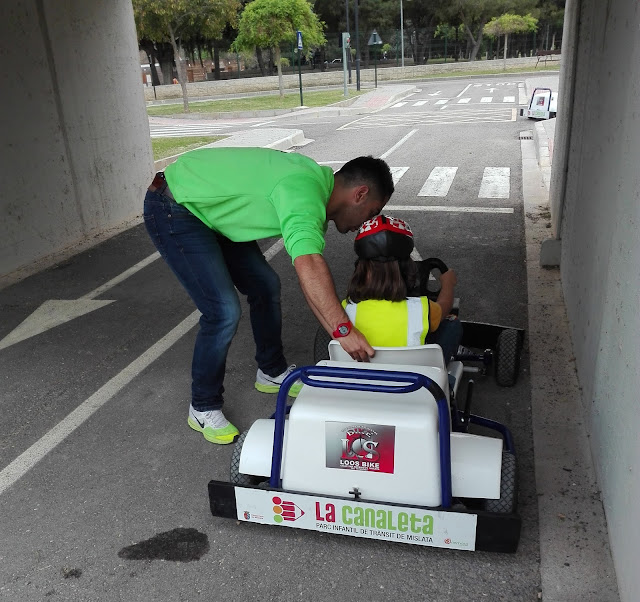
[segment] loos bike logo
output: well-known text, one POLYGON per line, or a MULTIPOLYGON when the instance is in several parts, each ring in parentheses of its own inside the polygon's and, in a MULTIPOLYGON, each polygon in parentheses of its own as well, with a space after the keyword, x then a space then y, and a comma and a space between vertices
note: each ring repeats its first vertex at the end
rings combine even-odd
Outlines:
POLYGON ((340 423, 326 423, 327 467, 378 472, 393 473, 394 456, 395 427, 369 424, 351 425, 340 423))

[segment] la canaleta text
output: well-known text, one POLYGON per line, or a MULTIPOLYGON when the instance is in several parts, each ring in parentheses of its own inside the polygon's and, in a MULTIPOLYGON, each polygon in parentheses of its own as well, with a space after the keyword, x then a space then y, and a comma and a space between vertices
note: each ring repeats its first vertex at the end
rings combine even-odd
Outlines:
MULTIPOLYGON (((427 514, 419 515, 402 511, 396 512, 390 510, 369 508, 357 506, 342 505, 339 521, 344 525, 349 525, 403 532, 422 533, 428 535, 433 535, 433 517, 427 514)), ((321 504, 321 502, 315 502, 316 522, 336 523, 336 509, 334 504, 330 503, 321 504)))

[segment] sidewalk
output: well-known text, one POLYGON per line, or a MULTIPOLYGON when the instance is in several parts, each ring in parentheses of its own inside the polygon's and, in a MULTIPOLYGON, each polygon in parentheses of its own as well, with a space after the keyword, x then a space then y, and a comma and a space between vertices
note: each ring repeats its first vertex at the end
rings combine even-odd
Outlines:
MULTIPOLYGON (((532 406, 535 471, 538 496, 542 598, 546 602, 619 602, 615 572, 610 551, 606 521, 594 470, 581 400, 563 295, 559 268, 541 268, 540 263, 540 244, 550 236, 549 189, 555 127, 554 119, 535 123, 532 130, 523 133, 521 144, 522 152, 528 292, 529 331, 528 338, 531 368, 532 406)), ((527 80, 528 95, 538 85, 538 81, 527 80)))

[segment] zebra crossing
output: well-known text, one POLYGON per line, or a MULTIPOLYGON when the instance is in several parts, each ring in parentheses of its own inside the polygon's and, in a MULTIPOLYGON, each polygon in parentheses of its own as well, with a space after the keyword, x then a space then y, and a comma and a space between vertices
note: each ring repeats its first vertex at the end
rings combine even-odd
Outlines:
MULTIPOLYGON (((389 210, 435 212, 514 214, 514 207, 435 205, 426 204, 426 199, 445 199, 449 194, 450 189, 458 172, 458 166, 435 166, 416 194, 417 201, 415 205, 405 205, 395 204, 395 197, 388 206, 389 210)), ((511 167, 485 167, 478 188, 477 198, 490 200, 497 199, 511 199, 511 167)), ((389 166, 393 178, 394 186, 410 171, 410 166, 389 166)), ((319 164, 341 165, 345 161, 326 161, 319 164)), ((408 194, 403 191, 404 199, 408 194)))
POLYGON ((405 126, 410 127, 424 125, 472 123, 486 123, 516 121, 517 115, 517 109, 513 107, 499 107, 495 107, 461 109, 447 112, 412 112, 393 114, 381 113, 364 116, 339 127, 338 130, 382 128, 393 128, 405 126))
MULTIPOLYGON (((446 199, 458 171, 458 167, 436 166, 432 170, 422 186, 416 195, 419 200, 414 205, 405 205, 395 204, 394 198, 387 207, 389 211, 409 211, 455 213, 468 213, 514 214, 514 207, 478 206, 439 205, 432 205, 425 202, 428 198, 433 199, 446 199)), ((485 167, 479 187, 477 199, 509 199, 511 192, 510 185, 511 171, 509 167, 485 167)), ((409 167, 390 167, 395 186, 405 174, 409 171, 409 167)))
POLYGON ((208 136, 219 134, 224 130, 234 127, 234 125, 222 123, 215 123, 199 124, 201 123, 186 124, 182 123, 178 125, 154 124, 150 123, 150 130, 151 138, 168 137, 208 136))
MULTIPOLYGON (((389 108, 393 109, 400 108, 409 104, 412 107, 422 107, 426 105, 431 104, 435 107, 441 108, 445 106, 472 104, 477 104, 472 102, 472 97, 463 97, 461 98, 441 98, 436 100, 426 99, 411 101, 401 101, 396 103, 389 108)), ((516 97, 512 95, 506 95, 501 97, 487 96, 480 97, 480 104, 503 103, 516 104, 516 97)))

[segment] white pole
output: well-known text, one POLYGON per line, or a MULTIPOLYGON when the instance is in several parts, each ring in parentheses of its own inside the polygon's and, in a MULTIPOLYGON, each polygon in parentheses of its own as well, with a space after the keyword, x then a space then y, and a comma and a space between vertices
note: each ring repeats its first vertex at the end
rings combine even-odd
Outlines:
POLYGON ((404 69, 405 64, 404 63, 404 38, 403 15, 403 0, 400 0, 400 4, 401 30, 401 65, 404 69))

